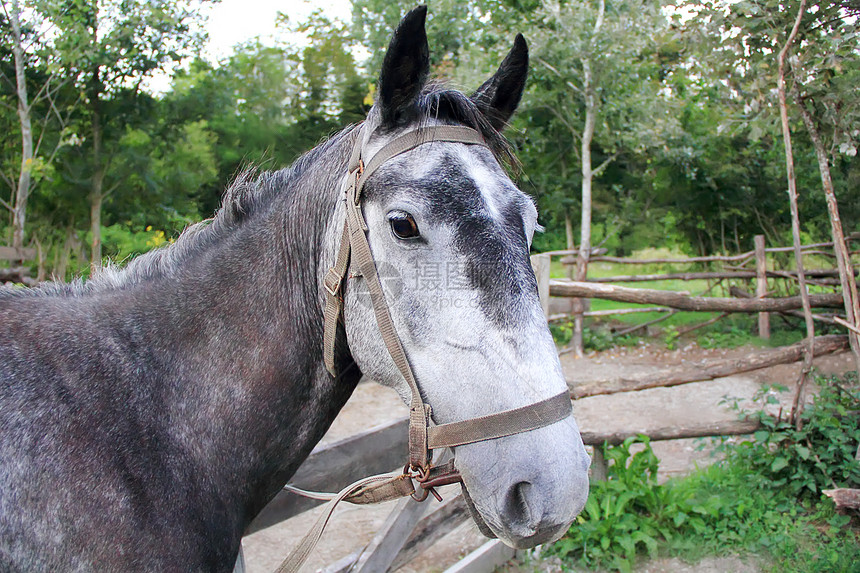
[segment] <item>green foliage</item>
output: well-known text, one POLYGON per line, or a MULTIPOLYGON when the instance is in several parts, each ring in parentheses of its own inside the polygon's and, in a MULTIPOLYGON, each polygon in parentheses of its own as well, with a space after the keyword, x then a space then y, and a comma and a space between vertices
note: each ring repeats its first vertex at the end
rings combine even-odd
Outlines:
MULTIPOLYGON (((615 337, 607 328, 595 327, 585 327, 583 330, 583 345, 585 350, 590 351, 603 351, 616 346, 628 346, 636 343, 636 338, 628 335, 619 337, 615 337)), ((572 338, 574 325, 572 320, 565 320, 550 324, 550 330, 554 340, 558 345, 563 346, 568 344, 572 338)))
POLYGON ((128 258, 142 254, 169 242, 164 231, 148 227, 143 230, 135 230, 119 223, 102 229, 105 254, 115 261, 122 262, 128 258))
POLYGON ((622 571, 630 571, 637 555, 642 552, 655 555, 659 541, 672 533, 661 520, 657 519, 666 503, 665 495, 666 489, 657 483, 658 460, 649 446, 647 437, 642 436, 638 438, 629 438, 619 446, 602 448, 608 463, 608 481, 594 483, 584 510, 566 536, 552 546, 552 551, 564 558, 577 560, 580 564, 590 568, 608 567, 622 571), (633 454, 631 446, 644 443, 645 448, 633 454))
POLYGON ((860 392, 855 374, 840 378, 817 378, 822 390, 804 413, 802 430, 761 413, 762 427, 751 439, 735 444, 727 441, 718 448, 724 459, 686 477, 660 484, 657 480, 658 464, 646 437, 632 438, 618 446, 602 448, 608 463, 608 481, 593 483, 586 507, 566 536, 551 547, 551 551, 574 564, 629 572, 642 555, 673 554, 692 560, 710 554, 760 553, 765 557, 765 571, 853 571, 860 560, 860 530, 845 516, 835 514, 832 502, 820 494, 822 487, 859 487, 860 465, 854 456, 860 436, 860 392))
POLYGON ((667 349, 674 350, 680 337, 680 332, 675 325, 669 325, 664 329, 663 334, 663 339, 667 349))
POLYGON ((761 344, 761 341, 752 332, 750 328, 744 328, 732 324, 721 330, 713 330, 702 334, 697 337, 698 343, 702 348, 736 348, 741 346, 761 344))
POLYGON ((855 375, 844 377, 817 378, 821 391, 803 411, 801 429, 797 429, 793 423, 763 414, 758 415, 764 428, 756 432, 752 442, 745 442, 733 449, 733 454, 773 488, 787 491, 791 496, 803 499, 817 499, 822 489, 837 487, 860 488, 860 461, 854 458, 860 438, 860 392, 855 375))

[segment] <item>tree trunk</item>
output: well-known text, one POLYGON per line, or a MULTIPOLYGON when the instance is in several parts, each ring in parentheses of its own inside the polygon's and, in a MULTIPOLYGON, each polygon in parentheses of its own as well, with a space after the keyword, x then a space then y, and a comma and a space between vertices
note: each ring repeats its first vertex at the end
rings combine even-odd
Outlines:
MULTIPOLYGON (((767 294, 768 290, 767 285, 767 262, 765 248, 765 239, 764 235, 755 235, 754 240, 756 255, 756 296, 763 299, 767 294)), ((759 313, 758 318, 758 326, 759 336, 763 339, 770 339, 770 317, 768 313, 759 313)))
POLYGON ((52 280, 65 282, 72 252, 72 238, 73 232, 71 224, 66 230, 66 237, 62 249, 58 253, 58 260, 55 264, 52 273, 52 280))
POLYGON ((778 55, 778 73, 777 82, 781 122, 786 160, 788 192, 791 212, 793 243, 798 279, 807 334, 807 344, 797 389, 792 409, 792 415, 796 424, 800 424, 800 414, 803 408, 803 396, 806 382, 811 369, 814 350, 814 325, 804 271, 800 238, 800 229, 796 185, 791 138, 787 110, 785 80, 785 58, 797 34, 806 5, 806 0, 801 0, 796 19, 788 38, 778 55))
POLYGON ((15 202, 13 210, 13 226, 12 247, 19 250, 24 247, 24 230, 26 218, 26 209, 31 183, 31 171, 33 163, 33 138, 24 65, 24 57, 19 17, 20 13, 18 0, 12 0, 9 17, 13 33, 13 49, 15 68, 18 105, 17 110, 21 130, 22 148, 21 165, 17 187, 15 191, 15 202))
MULTIPOLYGON (((599 0, 598 14, 592 35, 589 53, 582 58, 583 74, 583 91, 585 99, 585 122, 581 142, 582 183, 581 190, 581 223, 579 251, 574 279, 578 281, 586 281, 587 270, 591 247, 592 191, 593 176, 591 154, 591 147, 596 121, 598 103, 596 99, 591 57, 598 36, 603 23, 605 10, 605 0, 599 0)), ((583 356, 583 321, 584 303, 577 299, 574 303, 574 330, 572 344, 574 355, 578 358, 583 356)))
POLYGON ((565 222, 566 244, 566 249, 572 252, 576 248, 574 236, 574 232, 572 220, 570 210, 566 208, 565 213, 565 222))
POLYGON ((34 241, 36 245, 37 253, 37 272, 36 281, 41 282, 45 281, 46 275, 46 268, 45 255, 42 243, 37 237, 34 237, 34 241))
POLYGON ((103 179, 103 173, 100 169, 93 174, 92 190, 89 198, 90 204, 90 219, 91 243, 90 248, 91 270, 96 271, 101 267, 102 255, 101 230, 101 214, 103 199, 102 191, 103 179))
POLYGON ((839 488, 835 489, 822 490, 823 494, 831 498, 835 503, 837 510, 843 511, 848 510, 860 511, 860 489, 839 488))
MULTIPOLYGON (((91 107, 92 157, 92 170, 91 187, 89 196, 90 210, 90 228, 91 234, 90 257, 91 271, 96 271, 101 267, 102 257, 101 228, 101 211, 104 198, 103 189, 105 174, 105 168, 102 153, 101 95, 103 90, 101 83, 99 61, 94 61, 92 65, 89 90, 89 102, 91 107)), ((98 43, 98 32, 99 10, 97 1, 93 1, 92 47, 96 47, 98 43)))
MULTIPOLYGON (((829 215, 834 247, 846 314, 846 321, 853 326, 860 326, 860 303, 855 276, 845 238, 831 176, 828 157, 815 122, 804 105, 803 101, 798 97, 798 105, 802 118, 813 143, 816 154, 829 215)), ((848 334, 855 361, 856 369, 860 372, 860 337, 849 329, 848 334)))

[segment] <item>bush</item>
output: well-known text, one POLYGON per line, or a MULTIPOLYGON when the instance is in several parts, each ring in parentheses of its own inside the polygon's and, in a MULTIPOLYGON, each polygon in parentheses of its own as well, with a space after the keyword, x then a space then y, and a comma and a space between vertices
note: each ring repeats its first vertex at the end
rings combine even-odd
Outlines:
MULTIPOLYGON (((583 330, 583 346, 585 351, 603 351, 611 348, 615 346, 628 346, 633 345, 638 341, 636 337, 628 335, 617 337, 612 334, 609 329, 597 326, 593 327, 585 327, 583 330)), ((550 328, 554 341, 559 345, 564 346, 570 343, 573 335, 573 326, 574 324, 572 320, 566 320, 564 321, 550 324, 550 328)))
POLYGON ((760 413, 758 415, 764 428, 754 433, 754 441, 745 442, 733 448, 730 453, 757 475, 766 481, 767 487, 786 490, 792 496, 803 499, 818 499, 822 489, 839 487, 860 488, 860 462, 855 457, 860 439, 860 391, 857 387, 856 373, 844 377, 819 377, 820 392, 804 410, 801 418, 802 424, 799 430, 787 421, 760 413))
POLYGON ((659 462, 644 437, 627 439, 623 444, 615 447, 605 446, 603 451, 609 466, 607 470, 607 481, 593 483, 586 506, 565 537, 558 541, 551 550, 562 557, 575 560, 587 567, 610 567, 623 571, 629 571, 637 554, 644 550, 652 555, 656 552, 659 540, 672 536, 661 516, 666 502, 666 489, 655 481, 659 462), (644 450, 631 454, 631 446, 636 443, 646 444, 644 450))
POLYGON ((119 263, 125 262, 129 258, 142 254, 166 244, 168 241, 163 230, 154 229, 150 225, 143 230, 135 230, 126 225, 116 224, 108 227, 102 227, 103 250, 106 256, 119 263))
POLYGON ((718 449, 725 459, 688 476, 657 484, 658 462, 646 437, 632 438, 618 446, 602 448, 608 463, 607 481, 592 483, 589 501, 567 534, 549 549, 571 564, 630 572, 639 556, 666 553, 696 560, 707 554, 735 554, 741 551, 762 554, 768 571, 855 571, 860 559, 860 532, 848 517, 834 513, 833 503, 819 493, 823 487, 860 487, 860 465, 854 457, 860 437, 860 397, 855 376, 840 378, 818 378, 822 390, 802 416, 804 426, 799 430, 785 422, 760 413, 763 429, 739 444, 723 442, 718 449))

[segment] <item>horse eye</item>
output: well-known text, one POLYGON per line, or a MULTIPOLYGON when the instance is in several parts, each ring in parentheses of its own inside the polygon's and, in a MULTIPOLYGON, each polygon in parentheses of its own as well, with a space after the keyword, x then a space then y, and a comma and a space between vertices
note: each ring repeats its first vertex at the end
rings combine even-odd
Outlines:
POLYGON ((390 226, 395 236, 401 239, 413 239, 419 237, 420 233, 417 224, 412 216, 406 212, 396 211, 388 214, 390 226))

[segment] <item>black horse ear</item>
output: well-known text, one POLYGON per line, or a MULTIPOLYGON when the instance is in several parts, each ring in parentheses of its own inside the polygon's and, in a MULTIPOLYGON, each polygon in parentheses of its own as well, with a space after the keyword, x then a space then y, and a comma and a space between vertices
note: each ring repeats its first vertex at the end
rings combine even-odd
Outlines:
POLYGON ((502 130, 516 109, 522 97, 528 73, 528 49, 527 44, 522 34, 518 34, 515 39, 513 47, 501 64, 495 75, 485 82, 471 97, 475 104, 497 130, 502 130))
POLYGON ((381 113, 383 126, 393 127, 409 121, 417 110, 416 102, 427 80, 429 73, 429 50, 425 28, 425 23, 427 10, 427 6, 418 6, 406 14, 395 31, 384 59, 379 80, 379 91, 378 105, 381 113))

